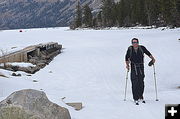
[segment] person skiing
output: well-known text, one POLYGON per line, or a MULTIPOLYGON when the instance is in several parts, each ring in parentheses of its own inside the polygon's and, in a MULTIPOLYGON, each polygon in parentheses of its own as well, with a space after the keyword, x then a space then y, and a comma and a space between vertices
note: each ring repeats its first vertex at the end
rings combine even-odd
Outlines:
POLYGON ((151 58, 150 66, 151 65, 155 63, 155 59, 152 55, 144 46, 140 45, 139 44, 139 40, 136 38, 131 39, 132 45, 128 47, 128 49, 125 56, 126 67, 128 71, 129 71, 131 67, 131 73, 130 77, 131 77, 132 88, 133 98, 136 105, 139 105, 139 101, 142 101, 142 103, 145 103, 145 101, 143 97, 144 89, 144 76, 145 78, 144 69, 144 53, 150 57, 148 58, 151 58))

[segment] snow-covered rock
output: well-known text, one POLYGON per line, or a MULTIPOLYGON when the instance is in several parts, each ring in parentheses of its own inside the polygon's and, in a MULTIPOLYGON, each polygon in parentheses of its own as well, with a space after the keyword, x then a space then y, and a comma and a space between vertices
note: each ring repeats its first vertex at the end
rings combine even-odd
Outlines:
POLYGON ((44 92, 31 89, 27 89, 25 90, 21 90, 13 93, 0 103, 0 119, 71 119, 69 112, 66 108, 61 107, 49 101, 45 93, 44 92))

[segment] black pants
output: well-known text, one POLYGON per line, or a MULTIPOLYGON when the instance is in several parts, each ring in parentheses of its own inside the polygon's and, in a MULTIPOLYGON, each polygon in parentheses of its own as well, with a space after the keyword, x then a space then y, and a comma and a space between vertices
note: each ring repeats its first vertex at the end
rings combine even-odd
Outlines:
POLYGON ((143 99, 144 87, 144 76, 145 78, 144 71, 144 64, 131 64, 131 76, 132 88, 133 98, 134 100, 143 99))

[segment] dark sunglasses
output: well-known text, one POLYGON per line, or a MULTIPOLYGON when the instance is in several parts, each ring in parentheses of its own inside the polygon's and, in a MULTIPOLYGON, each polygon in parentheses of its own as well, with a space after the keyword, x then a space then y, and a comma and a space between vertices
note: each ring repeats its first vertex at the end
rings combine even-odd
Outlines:
POLYGON ((138 44, 138 42, 132 42, 132 44, 138 44))

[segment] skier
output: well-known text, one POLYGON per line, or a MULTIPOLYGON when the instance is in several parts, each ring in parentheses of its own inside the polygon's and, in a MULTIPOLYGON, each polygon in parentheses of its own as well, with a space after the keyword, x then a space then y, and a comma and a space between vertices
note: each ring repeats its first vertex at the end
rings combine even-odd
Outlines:
POLYGON ((139 101, 142 101, 140 102, 145 103, 145 101, 143 97, 144 87, 144 76, 145 78, 144 69, 144 53, 150 57, 151 58, 151 62, 149 63, 154 64, 155 62, 155 60, 151 53, 143 46, 141 45, 139 45, 139 40, 137 38, 133 38, 131 41, 132 43, 131 47, 130 45, 125 56, 126 66, 127 70, 129 71, 131 65, 131 78, 132 88, 133 98, 136 105, 139 105, 139 101))

